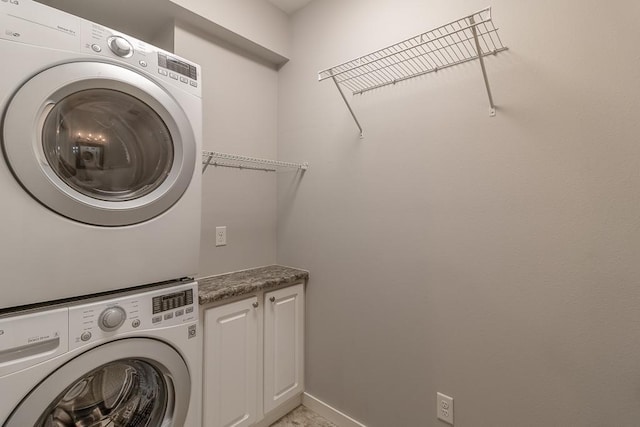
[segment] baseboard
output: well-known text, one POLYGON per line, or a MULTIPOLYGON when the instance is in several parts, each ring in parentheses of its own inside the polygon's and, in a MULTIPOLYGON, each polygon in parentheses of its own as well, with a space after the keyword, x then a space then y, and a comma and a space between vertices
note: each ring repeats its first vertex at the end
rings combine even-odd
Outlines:
POLYGON ((340 427, 366 427, 366 426, 345 414, 309 394, 305 392, 302 398, 302 404, 319 415, 325 418, 340 427))

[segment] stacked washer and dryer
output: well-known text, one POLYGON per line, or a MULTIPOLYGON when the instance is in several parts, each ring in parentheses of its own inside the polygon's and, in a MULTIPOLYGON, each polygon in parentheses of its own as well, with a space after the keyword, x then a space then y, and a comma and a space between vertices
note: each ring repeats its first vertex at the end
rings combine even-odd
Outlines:
POLYGON ((8 427, 41 426, 90 426, 200 427, 201 355, 198 326, 197 285, 191 278, 197 273, 200 231, 201 86, 199 66, 126 35, 29 0, 0 0, 0 59, 3 65, 0 93, 1 130, 0 191, 2 202, 0 225, 0 425, 8 427))

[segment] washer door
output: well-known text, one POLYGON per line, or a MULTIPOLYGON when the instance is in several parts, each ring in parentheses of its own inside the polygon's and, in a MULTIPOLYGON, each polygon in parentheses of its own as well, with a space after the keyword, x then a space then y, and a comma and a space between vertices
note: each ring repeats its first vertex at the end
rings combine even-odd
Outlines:
POLYGON ((183 427, 186 418, 190 397, 191 385, 188 368, 180 355, 170 345, 151 339, 134 338, 115 341, 93 349, 68 362, 42 381, 20 404, 6 422, 5 427, 124 426, 151 427, 183 427))
POLYGON ((17 91, 5 111, 2 136, 5 156, 14 174, 26 190, 41 203, 52 210, 73 220, 100 226, 122 226, 146 221, 164 212, 180 199, 191 181, 196 163, 196 142, 187 116, 172 96, 151 80, 129 69, 106 63, 78 62, 52 67, 34 76, 17 91))

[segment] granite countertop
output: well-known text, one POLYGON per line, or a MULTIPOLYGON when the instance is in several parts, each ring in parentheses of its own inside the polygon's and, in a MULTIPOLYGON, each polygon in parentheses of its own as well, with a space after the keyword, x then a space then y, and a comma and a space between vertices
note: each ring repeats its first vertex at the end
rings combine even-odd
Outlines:
POLYGON ((239 296, 251 294, 256 292, 294 284, 301 281, 307 281, 309 277, 309 271, 276 265, 262 267, 225 274, 202 278, 198 279, 199 289, 199 304, 203 305, 239 296))

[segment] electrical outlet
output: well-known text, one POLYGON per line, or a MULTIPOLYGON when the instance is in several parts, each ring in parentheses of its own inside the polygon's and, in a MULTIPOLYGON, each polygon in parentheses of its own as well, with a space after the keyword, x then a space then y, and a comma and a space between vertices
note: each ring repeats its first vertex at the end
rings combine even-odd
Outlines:
POLYGON ((219 226, 221 227, 216 227, 216 246, 224 246, 228 243, 227 242, 226 226, 219 226))
POLYGON ((437 418, 443 421, 452 425, 454 424, 453 417, 454 413, 453 398, 438 392, 437 395, 437 418))

